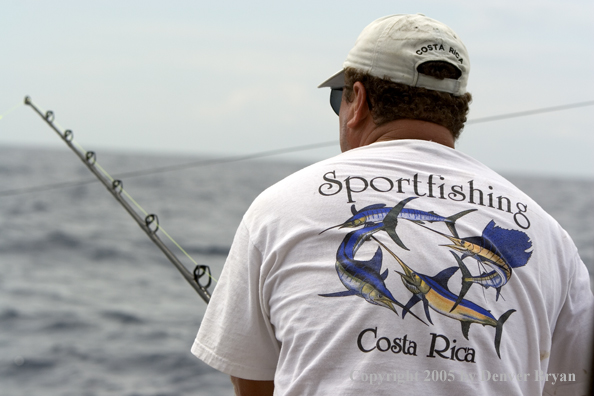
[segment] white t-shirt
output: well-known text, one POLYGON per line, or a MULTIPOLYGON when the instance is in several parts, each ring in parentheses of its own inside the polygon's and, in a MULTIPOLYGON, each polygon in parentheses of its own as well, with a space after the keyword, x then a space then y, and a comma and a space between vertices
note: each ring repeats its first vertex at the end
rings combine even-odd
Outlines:
POLYGON ((532 200, 505 179, 472 158, 439 144, 415 140, 396 140, 358 148, 303 169, 264 191, 246 212, 192 348, 192 353, 218 370, 237 377, 255 380, 275 380, 275 395, 358 395, 365 391, 375 395, 411 394, 468 394, 535 395, 540 393, 582 395, 588 380, 594 308, 588 273, 567 233, 532 200))

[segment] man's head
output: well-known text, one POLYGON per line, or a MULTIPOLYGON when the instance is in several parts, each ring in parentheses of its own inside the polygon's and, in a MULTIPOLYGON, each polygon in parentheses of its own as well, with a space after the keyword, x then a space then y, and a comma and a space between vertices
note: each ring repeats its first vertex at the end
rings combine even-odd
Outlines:
MULTIPOLYGON (((373 22, 363 30, 347 57, 342 69, 319 86, 343 89, 344 99, 350 104, 353 99, 353 87, 356 82, 360 82, 364 88, 366 99, 374 125, 380 126, 395 120, 405 119, 426 121, 448 128, 454 139, 458 137, 465 121, 471 96, 466 90, 470 66, 467 52, 463 43, 450 28, 439 22, 421 15, 394 15, 381 18, 373 22)), ((334 91, 331 103, 336 111, 340 105, 341 91, 334 91)))

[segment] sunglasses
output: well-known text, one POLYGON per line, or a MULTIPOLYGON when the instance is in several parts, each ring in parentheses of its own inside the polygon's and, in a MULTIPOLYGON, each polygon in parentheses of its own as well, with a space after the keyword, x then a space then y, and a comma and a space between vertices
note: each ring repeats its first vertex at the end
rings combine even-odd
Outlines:
POLYGON ((338 115, 339 115, 340 108, 342 100, 343 88, 333 88, 331 89, 330 100, 330 104, 334 112, 338 115))
MULTIPOLYGON (((330 100, 330 104, 334 112, 338 115, 340 110, 342 99, 343 91, 344 87, 340 87, 342 88, 331 88, 330 100)), ((369 109, 371 111, 372 107, 370 100, 368 95, 366 99, 369 109)))

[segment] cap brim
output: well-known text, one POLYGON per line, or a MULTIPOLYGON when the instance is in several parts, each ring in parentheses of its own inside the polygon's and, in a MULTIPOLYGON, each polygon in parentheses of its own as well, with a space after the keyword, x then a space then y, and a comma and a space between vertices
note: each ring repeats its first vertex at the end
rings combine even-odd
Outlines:
POLYGON ((344 73, 344 69, 342 69, 336 73, 328 79, 319 85, 318 88, 328 87, 333 88, 341 88, 345 86, 344 73))

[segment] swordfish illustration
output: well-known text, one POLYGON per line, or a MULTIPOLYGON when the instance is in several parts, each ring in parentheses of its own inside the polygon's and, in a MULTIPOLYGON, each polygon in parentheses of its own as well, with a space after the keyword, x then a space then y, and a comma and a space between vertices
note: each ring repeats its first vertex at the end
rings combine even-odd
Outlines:
POLYGON ((398 219, 405 219, 420 224, 424 224, 424 222, 444 222, 454 237, 459 237, 455 227, 455 223, 458 219, 467 214, 475 211, 478 209, 472 209, 463 211, 448 217, 441 216, 432 211, 429 212, 403 207, 410 201, 419 197, 410 197, 400 201, 395 207, 388 207, 384 204, 375 204, 367 206, 357 211, 354 204, 350 207, 353 216, 343 223, 329 228, 321 232, 334 228, 353 228, 364 225, 376 224, 382 222, 385 226, 385 230, 396 244, 405 250, 409 250, 401 241, 396 232, 396 228, 398 219))
MULTIPOLYGON (((432 277, 415 272, 382 243, 376 241, 393 256, 403 269, 404 273, 396 271, 401 277, 404 285, 413 295, 403 311, 403 318, 417 302, 423 301, 425 313, 428 321, 433 324, 429 312, 429 308, 447 317, 460 321, 463 335, 468 341, 469 328, 472 323, 491 326, 496 329, 494 344, 498 356, 500 359, 500 343, 504 324, 515 309, 508 310, 497 319, 487 310, 468 300, 462 300, 454 307, 457 297, 448 289, 447 282, 459 267, 448 267, 432 277)), ((460 258, 452 251, 453 256, 461 263, 460 258)))
POLYGON ((496 301, 499 299, 501 288, 508 283, 512 275, 512 269, 525 266, 532 255, 532 251, 528 252, 532 247, 532 243, 526 233, 517 230, 505 229, 495 225, 495 221, 491 220, 484 229, 481 236, 477 236, 462 238, 457 238, 446 235, 430 228, 424 227, 449 239, 453 243, 445 246, 462 253, 459 263, 462 274, 462 287, 458 300, 453 308, 461 301, 473 283, 479 284, 485 288, 493 287, 497 290, 496 301), (472 276, 462 260, 467 257, 475 258, 480 264, 487 264, 493 271, 482 273, 478 276, 472 276))
MULTIPOLYGON (((388 275, 387 269, 380 275, 382 260, 382 252, 379 246, 373 257, 368 261, 354 259, 355 254, 361 245, 366 241, 375 233, 383 229, 383 224, 379 223, 350 232, 344 238, 337 251, 335 266, 337 272, 340 280, 346 288, 346 291, 324 294, 318 294, 323 297, 342 297, 355 295, 361 297, 371 304, 378 305, 389 309, 398 315, 395 305, 405 309, 405 306, 395 299, 385 285, 384 281, 388 275)), ((425 324, 425 322, 413 313, 410 314, 425 324)))

